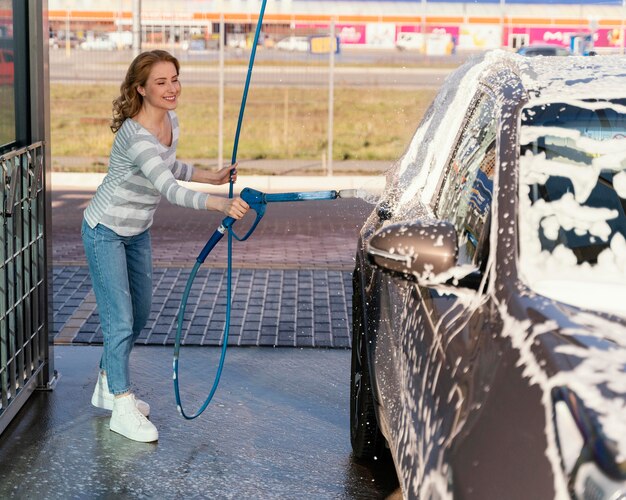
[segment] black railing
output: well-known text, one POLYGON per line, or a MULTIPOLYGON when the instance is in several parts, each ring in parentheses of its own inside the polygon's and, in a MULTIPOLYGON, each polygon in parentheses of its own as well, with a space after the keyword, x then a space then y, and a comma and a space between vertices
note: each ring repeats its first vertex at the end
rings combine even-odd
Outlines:
POLYGON ((46 280, 45 213, 43 173, 45 160, 44 142, 40 142, 0 155, 0 221, 2 225, 0 231, 0 434, 38 385, 38 376, 48 359, 46 280))

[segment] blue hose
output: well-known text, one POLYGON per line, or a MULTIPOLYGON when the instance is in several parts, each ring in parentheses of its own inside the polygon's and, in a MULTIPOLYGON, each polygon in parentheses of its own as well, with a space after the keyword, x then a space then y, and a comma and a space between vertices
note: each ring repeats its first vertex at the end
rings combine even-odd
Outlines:
MULTIPOLYGON (((257 47, 267 0, 263 0, 260 11, 259 18, 256 28, 250 56, 248 69, 240 109, 235 136, 231 161, 231 166, 237 162, 237 155, 239 140, 248 93, 257 47)), ((229 190, 229 198, 233 198, 233 183, 231 179, 229 190)))
MULTIPOLYGON (((227 227, 228 233, 227 287, 227 302, 226 321, 224 329, 223 341, 220 359, 212 389, 200 409, 194 415, 187 415, 182 406, 179 390, 178 361, 184 315, 190 289, 198 269, 212 248, 205 252, 210 242, 214 246, 222 237, 216 235, 219 230, 213 235, 201 253, 189 277, 179 310, 173 366, 174 387, 177 407, 182 416, 187 419, 194 419, 204 411, 210 402, 217 388, 222 371, 227 347, 231 312, 232 264, 232 223, 227 227)), ((237 153, 241 129, 258 41, 260 33, 267 0, 263 0, 255 32, 242 99, 234 142, 231 164, 235 164, 237 160, 237 153)), ((231 176, 229 188, 229 198, 233 198, 233 181, 231 176)))
MULTIPOLYGON (((207 408, 215 393, 220 380, 224 364, 228 341, 231 313, 232 285, 232 240, 233 236, 240 241, 244 241, 250 236, 265 213, 265 207, 268 202, 285 202, 336 199, 340 194, 336 191, 326 191, 266 194, 247 188, 242 191, 241 196, 256 213, 256 220, 245 236, 240 237, 233 233, 232 227, 235 221, 232 217, 226 217, 220 226, 213 234, 198 256, 189 276, 178 313, 173 362, 173 376, 175 397, 178 411, 186 419, 191 420, 199 416, 207 408), (228 232, 227 283, 227 300, 226 317, 220 359, 212 387, 208 396, 197 412, 189 416, 184 410, 182 405, 179 388, 179 357, 184 317, 189 294, 194 280, 198 270, 210 252, 222 238, 225 232, 228 232)), ((239 139, 258 41, 267 0, 263 0, 255 33, 239 115, 235 137, 231 164, 236 164, 239 139)), ((233 181, 231 176, 229 191, 229 198, 233 198, 233 181)))
POLYGON ((341 196, 341 192, 335 191, 296 192, 287 193, 267 194, 250 188, 246 188, 241 191, 241 198, 248 203, 252 211, 256 212, 256 219, 245 235, 240 237, 232 230, 236 220, 231 217, 224 218, 221 224, 209 239, 198 256, 188 279, 179 310, 173 364, 173 377, 177 408, 183 417, 187 419, 193 419, 200 415, 206 408, 210 402, 217 388, 221 375, 228 343, 231 309, 231 294, 230 290, 232 263, 232 253, 229 248, 227 287, 228 291, 226 317, 221 354, 214 382, 209 395, 199 410, 194 415, 187 415, 182 406, 179 389, 179 355, 185 311, 192 284, 199 268, 212 250, 227 232, 239 241, 244 241, 250 237, 265 213, 267 202, 288 202, 337 199, 341 196))

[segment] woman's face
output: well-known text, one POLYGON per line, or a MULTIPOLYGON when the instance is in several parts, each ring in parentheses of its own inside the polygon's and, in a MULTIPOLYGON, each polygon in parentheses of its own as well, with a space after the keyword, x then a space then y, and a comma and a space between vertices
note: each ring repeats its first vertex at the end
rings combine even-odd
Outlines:
POLYGON ((151 69, 147 80, 145 86, 138 86, 137 91, 143 96, 143 106, 153 107, 167 111, 176 109, 178 98, 181 92, 181 87, 175 65, 170 62, 161 61, 154 64, 151 69))

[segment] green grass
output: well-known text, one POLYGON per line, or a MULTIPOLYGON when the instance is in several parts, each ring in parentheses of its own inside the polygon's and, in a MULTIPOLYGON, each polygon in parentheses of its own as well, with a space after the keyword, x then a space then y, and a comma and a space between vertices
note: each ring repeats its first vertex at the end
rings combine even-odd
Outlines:
MULTIPOLYGON (((239 144, 238 159, 287 159, 292 158, 320 160, 327 145, 328 111, 328 93, 326 89, 274 88, 257 87, 250 89, 239 144)), ((419 121, 435 94, 434 90, 405 91, 401 90, 350 88, 335 88, 333 156, 335 160, 393 160, 399 157, 406 147, 419 121)), ((118 92, 118 86, 93 84, 77 85, 51 84, 51 143, 53 157, 104 157, 108 155, 114 137, 108 126, 111 113, 111 102, 118 92)), ((215 159, 218 155, 218 90, 213 87, 194 87, 185 87, 177 110, 181 126, 178 154, 181 158, 197 159, 204 158, 215 159)), ((232 149, 241 98, 241 89, 225 89, 224 155, 229 156, 232 149)), ((103 166, 93 165, 92 170, 101 170, 103 166)), ((57 164, 56 169, 65 169, 57 164)))

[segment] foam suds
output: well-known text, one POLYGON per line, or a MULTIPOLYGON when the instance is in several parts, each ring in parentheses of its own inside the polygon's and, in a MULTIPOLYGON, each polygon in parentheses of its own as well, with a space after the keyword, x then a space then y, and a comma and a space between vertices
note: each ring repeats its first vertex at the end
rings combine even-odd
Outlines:
MULTIPOLYGON (((626 139, 599 138, 590 132, 583 134, 571 129, 521 126, 522 143, 534 142, 535 137, 549 135, 554 144, 564 144, 592 160, 586 166, 537 153, 520 158, 520 202, 519 269, 523 283, 543 297, 550 297, 562 303, 574 302, 571 284, 561 282, 565 276, 583 285, 579 294, 586 302, 577 306, 595 307, 589 295, 599 296, 597 301, 608 305, 607 295, 614 295, 616 304, 626 288, 626 238, 618 232, 607 231, 615 217, 615 211, 590 205, 586 202, 602 171, 612 171, 615 192, 623 199, 626 192, 626 139), (560 229, 569 228, 580 238, 587 237, 593 242, 602 241, 606 248, 599 254, 596 265, 581 265, 563 246, 546 251, 538 240, 539 228, 548 236, 554 236, 560 229), (568 178, 573 186, 572 193, 557 202, 530 204, 530 185, 543 183, 550 177, 568 178), (585 284, 598 284, 597 289, 584 289, 585 284)), ((624 58, 585 58, 573 65, 574 58, 525 58, 496 51, 470 62, 447 79, 404 154, 387 174, 387 184, 381 199, 394 208, 391 222, 435 218, 433 201, 455 140, 454 132, 460 127, 475 94, 481 74, 500 59, 518 68, 526 88, 532 90, 528 107, 557 102, 588 109, 611 108, 618 113, 626 113, 626 106, 597 101, 623 97, 624 58)), ((527 383, 540 387, 545 415, 545 453, 553 476, 554 498, 570 498, 554 428, 552 388, 562 386, 571 387, 587 407, 598 415, 604 433, 616 446, 619 460, 626 458, 626 426, 623 420, 625 405, 619 394, 626 392, 626 328, 613 320, 581 312, 570 320, 579 326, 560 333, 564 337, 590 338, 593 333, 612 343, 612 349, 590 349, 573 342, 558 348, 562 354, 575 355, 581 360, 578 365, 555 374, 547 370, 535 351, 534 343, 540 335, 551 334, 558 326, 554 320, 536 324, 517 319, 507 302, 499 300, 495 286, 495 254, 491 251, 485 273, 490 278, 481 294, 445 286, 461 312, 469 318, 485 296, 494 301, 504 324, 502 335, 509 338, 518 355, 527 383), (618 395, 613 398, 602 393, 597 388, 603 384, 618 395)), ((391 420, 388 430, 395 435, 391 441, 395 462, 403 465, 399 479, 404 492, 410 496, 436 494, 442 498, 451 498, 445 449, 463 428, 464 421, 457 422, 444 443, 438 441, 444 422, 439 417, 439 405, 452 403, 415 395, 431 395, 440 369, 437 352, 445 352, 443 325, 435 325, 436 339, 429 356, 419 351, 425 329, 423 303, 406 292, 397 322, 415 335, 402 336, 402 355, 397 359, 393 349, 379 352, 380 362, 394 362, 405 383, 400 389, 400 400, 384 415, 391 420)), ((490 245, 494 249, 501 245, 506 230, 512 234, 513 226, 499 227, 496 218, 491 225, 490 245)), ((374 212, 362 228, 364 241, 380 226, 380 220, 374 212)), ((498 212, 498 184, 500 173, 496 172, 492 211, 498 212)), ((456 384, 449 393, 455 397, 464 393, 456 384)), ((380 384, 382 393, 387 380, 382 379, 380 384)))
POLYGON ((380 200, 380 194, 384 186, 384 179, 379 176, 374 176, 359 187, 354 189, 342 189, 337 192, 337 198, 346 199, 361 199, 369 204, 376 205, 380 200))
POLYGON ((345 189, 340 191, 339 190, 337 197, 343 199, 354 199, 358 198, 363 200, 370 204, 375 204, 378 202, 379 196, 365 190, 361 189, 345 189))

